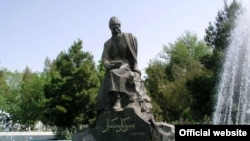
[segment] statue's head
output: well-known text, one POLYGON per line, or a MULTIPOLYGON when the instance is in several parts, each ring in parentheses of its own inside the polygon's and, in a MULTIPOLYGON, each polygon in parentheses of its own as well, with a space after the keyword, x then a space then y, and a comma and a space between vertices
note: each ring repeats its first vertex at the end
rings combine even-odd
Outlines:
POLYGON ((117 17, 113 16, 112 18, 111 16, 109 23, 109 27, 111 31, 113 36, 120 36, 121 34, 121 23, 119 19, 117 17))
POLYGON ((118 25, 121 26, 121 23, 119 19, 117 18, 119 17, 114 16, 110 18, 109 24, 109 28, 110 28, 114 25, 118 25))

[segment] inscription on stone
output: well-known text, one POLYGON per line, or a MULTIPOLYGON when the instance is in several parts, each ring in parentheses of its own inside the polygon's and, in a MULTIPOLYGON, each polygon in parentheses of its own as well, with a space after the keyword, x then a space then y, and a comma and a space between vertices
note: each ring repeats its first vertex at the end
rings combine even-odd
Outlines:
POLYGON ((135 125, 134 124, 130 124, 129 125, 128 120, 130 120, 130 117, 125 117, 127 118, 111 118, 113 119, 107 118, 106 124, 107 122, 106 127, 107 128, 101 131, 103 133, 110 131, 113 132, 126 132, 130 130, 131 129, 135 128, 135 125))

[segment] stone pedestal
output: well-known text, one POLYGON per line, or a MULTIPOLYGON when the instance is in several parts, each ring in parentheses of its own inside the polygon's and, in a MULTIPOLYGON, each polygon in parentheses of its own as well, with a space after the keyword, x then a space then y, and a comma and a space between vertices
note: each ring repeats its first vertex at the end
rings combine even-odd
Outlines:
POLYGON ((95 127, 86 129, 80 132, 73 135, 72 141, 174 141, 175 139, 174 126, 166 123, 160 122, 156 122, 152 123, 148 121, 145 115, 139 111, 132 108, 128 108, 121 111, 109 111, 105 112, 98 117, 96 123, 95 127))
POLYGON ((86 129, 85 131, 78 133, 73 136, 73 141, 151 141, 152 136, 152 128, 151 123, 142 118, 143 116, 132 108, 130 109, 131 108, 120 111, 108 111, 104 113, 99 116, 96 122, 96 126, 94 128, 86 129))

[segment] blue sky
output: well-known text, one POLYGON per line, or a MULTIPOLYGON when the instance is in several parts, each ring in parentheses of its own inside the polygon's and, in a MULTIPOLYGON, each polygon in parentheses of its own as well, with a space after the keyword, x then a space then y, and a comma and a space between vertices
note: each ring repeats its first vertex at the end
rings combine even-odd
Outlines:
MULTIPOLYGON (((108 27, 108 22, 111 16, 117 16, 121 20, 122 26, 122 31, 127 32, 131 32, 137 37, 139 46, 138 51, 138 61, 139 69, 143 71, 148 65, 149 61, 155 57, 161 51, 164 44, 172 43, 187 31, 194 33, 202 40, 205 34, 205 30, 208 26, 209 22, 214 22, 216 16, 218 11, 224 9, 224 0, 133 0, 50 0, 0 0, 0 64, 0 68, 6 68, 11 71, 18 71, 22 72, 27 65, 33 72, 43 72, 45 58, 48 57, 52 60, 56 59, 57 55, 62 51, 67 51, 72 44, 80 38, 83 42, 83 51, 88 51, 93 55, 96 62, 100 60, 104 42, 112 35, 108 27)), ((229 4, 233 0, 227 0, 229 4)))

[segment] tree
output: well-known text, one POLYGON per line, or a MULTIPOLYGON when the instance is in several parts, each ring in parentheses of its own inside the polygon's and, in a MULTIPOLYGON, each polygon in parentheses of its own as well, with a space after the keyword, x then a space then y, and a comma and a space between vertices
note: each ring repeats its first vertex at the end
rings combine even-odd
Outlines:
POLYGON ((163 49, 163 53, 166 53, 160 56, 165 56, 165 58, 170 59, 165 61, 169 62, 168 66, 166 68, 166 73, 168 77, 167 79, 171 81, 178 79, 177 77, 182 77, 183 72, 185 74, 187 70, 187 69, 191 70, 195 70, 193 68, 187 68, 188 63, 191 66, 190 62, 195 61, 200 61, 204 58, 203 57, 208 55, 209 57, 212 53, 210 47, 206 46, 205 42, 203 41, 199 41, 197 36, 196 35, 186 31, 185 35, 177 39, 177 41, 173 44, 170 43, 169 46, 164 46, 163 49), (179 66, 181 70, 179 70, 177 66, 179 66))
POLYGON ((229 7, 226 1, 224 3, 224 9, 219 11, 218 12, 218 13, 213 25, 210 21, 209 25, 205 31, 206 34, 204 38, 207 44, 213 48, 213 54, 209 60, 208 58, 205 64, 207 68, 212 70, 215 74, 215 78, 217 78, 221 68, 222 64, 223 63, 226 50, 230 42, 231 38, 231 32, 235 25, 235 20, 240 13, 241 11, 241 5, 235 0, 233 0, 229 7))
MULTIPOLYGON (((209 77, 209 71, 205 68, 201 61, 203 57, 211 55, 211 50, 204 41, 199 41, 196 35, 189 32, 186 32, 184 36, 178 38, 176 42, 163 47, 163 51, 160 55, 161 58, 158 60, 150 63, 149 67, 145 69, 148 76, 146 80, 147 88, 149 91, 151 96, 159 105, 163 111, 163 116, 165 120, 170 121, 175 121, 180 119, 185 119, 189 121, 193 121, 195 116, 192 116, 194 97, 191 92, 190 85, 187 85, 189 81, 198 80, 194 78, 201 77, 209 77)), ((194 85, 192 88, 196 88, 194 85)))
MULTIPOLYGON (((152 60, 151 60, 148 67, 146 68, 146 72, 147 76, 145 80, 144 81, 145 86, 147 90, 148 95, 152 98, 153 112, 155 119, 160 121, 164 120, 163 115, 163 111, 161 107, 160 105, 164 105, 165 101, 163 97, 162 91, 165 91, 161 89, 165 88, 164 87, 168 82, 166 78, 165 71, 166 64, 163 62, 156 59, 152 60)), ((166 111, 166 110, 164 111, 165 113, 166 111)))
MULTIPOLYGON (((238 4, 236 0, 233 0, 231 4, 229 6, 225 0, 224 3, 224 9, 219 11, 218 12, 217 16, 215 19, 214 23, 209 22, 209 26, 205 30, 206 34, 204 38, 207 44, 213 48, 213 55, 204 57, 202 61, 205 67, 209 70, 213 72, 213 73, 209 79, 208 83, 207 83, 203 93, 207 93, 209 90, 211 94, 212 93, 213 93, 212 98, 210 95, 210 105, 212 105, 213 106, 206 105, 202 105, 210 108, 211 109, 209 113, 213 112, 215 103, 211 102, 214 100, 218 82, 220 77, 219 77, 223 64, 225 55, 227 51, 227 48, 231 41, 231 32, 232 30, 235 26, 235 21, 240 13, 242 9, 240 3, 239 2, 238 4), (206 88, 209 87, 209 89, 206 88)), ((200 97, 196 90, 192 90, 192 91, 196 98, 196 100, 199 96, 201 100, 203 98, 205 97, 200 97)), ((199 103, 198 101, 197 103, 192 106, 198 107, 199 103)), ((204 110, 205 111, 200 111, 201 113, 199 114, 203 113, 208 112, 204 110)), ((189 82, 192 83, 196 83, 194 82, 189 82)), ((198 114, 197 112, 194 113, 198 114)))
POLYGON ((4 70, 0 70, 0 111, 8 111, 8 106, 6 100, 6 96, 9 92, 9 88, 5 79, 4 72, 4 70))
POLYGON ((66 129, 71 133, 75 131, 80 129, 81 125, 86 124, 91 124, 95 116, 95 99, 97 95, 99 83, 99 79, 98 79, 94 61, 93 62, 93 57, 89 52, 85 52, 81 51, 82 47, 82 42, 83 41, 79 40, 72 45, 67 52, 61 52, 53 62, 49 71, 50 77, 50 81, 45 84, 44 90, 45 96, 47 100, 46 105, 46 112, 45 116, 49 122, 50 125, 59 127, 57 129, 66 129))
POLYGON ((37 73, 33 73, 29 67, 26 67, 23 73, 22 82, 21 80, 20 87, 21 85, 20 92, 20 97, 18 103, 19 110, 15 113, 15 117, 17 117, 18 118, 20 123, 26 127, 33 127, 35 123, 36 122, 42 119, 42 115, 44 110, 43 108, 45 103, 45 98, 44 96, 43 89, 45 81, 45 77, 41 74, 37 73))
POLYGON ((22 78, 22 73, 18 72, 19 71, 11 72, 6 69, 6 70, 3 71, 4 78, 6 83, 8 87, 8 89, 9 90, 5 91, 4 96, 6 101, 7 107, 6 112, 10 114, 12 122, 18 122, 19 120, 18 116, 16 116, 19 109, 20 109, 18 104, 20 100, 20 85, 22 78))
POLYGON ((17 71, 14 72, 14 73, 4 68, 0 72, 0 110, 3 115, 5 115, 5 121, 1 121, 4 122, 8 126, 4 128, 8 128, 10 129, 14 123, 18 122, 19 120, 18 116, 16 116, 20 108, 19 107, 18 103, 20 100, 20 81, 21 83, 22 74, 17 71))
POLYGON ((97 75, 100 81, 101 82, 102 82, 102 78, 103 79, 106 72, 106 69, 102 61, 100 60, 98 61, 97 70, 97 75))

